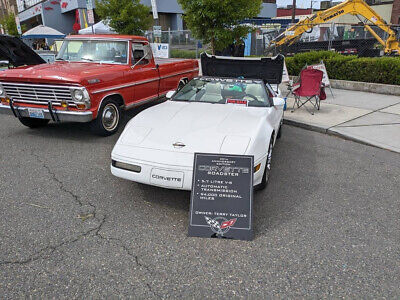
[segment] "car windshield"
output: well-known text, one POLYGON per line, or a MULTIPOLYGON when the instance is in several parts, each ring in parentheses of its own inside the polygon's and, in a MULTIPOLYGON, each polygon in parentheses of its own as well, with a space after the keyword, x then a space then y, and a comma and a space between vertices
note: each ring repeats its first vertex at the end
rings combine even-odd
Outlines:
POLYGON ((233 104, 245 106, 254 106, 263 107, 270 106, 269 98, 264 85, 262 81, 256 80, 232 79, 221 79, 197 78, 191 81, 175 94, 172 100, 177 101, 199 102, 225 104, 233 104))
POLYGON ((109 41, 87 40, 65 40, 62 45, 60 50, 56 58, 58 60, 77 62, 95 62, 115 64, 127 64, 128 60, 127 54, 128 42, 122 41, 109 41))

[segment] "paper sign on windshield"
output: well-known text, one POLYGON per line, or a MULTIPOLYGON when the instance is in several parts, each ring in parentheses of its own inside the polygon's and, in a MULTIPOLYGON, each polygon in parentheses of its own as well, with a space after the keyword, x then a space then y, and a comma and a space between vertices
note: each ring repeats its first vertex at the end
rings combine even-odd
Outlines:
POLYGON ((243 106, 247 106, 248 104, 248 100, 240 99, 232 99, 228 98, 226 102, 228 104, 234 104, 243 106))

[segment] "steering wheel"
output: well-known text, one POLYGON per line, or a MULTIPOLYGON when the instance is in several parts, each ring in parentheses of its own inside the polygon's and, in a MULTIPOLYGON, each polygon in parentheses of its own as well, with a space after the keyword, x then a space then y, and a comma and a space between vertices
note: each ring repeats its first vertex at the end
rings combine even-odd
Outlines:
POLYGON ((255 101, 260 101, 257 99, 258 98, 251 94, 245 94, 243 98, 243 99, 247 97, 249 97, 253 99, 255 101))
POLYGON ((254 99, 252 100, 251 100, 249 104, 251 103, 252 105, 250 106, 264 106, 264 102, 259 100, 258 99, 257 97, 251 94, 245 94, 245 97, 244 95, 243 99, 247 97, 254 99))

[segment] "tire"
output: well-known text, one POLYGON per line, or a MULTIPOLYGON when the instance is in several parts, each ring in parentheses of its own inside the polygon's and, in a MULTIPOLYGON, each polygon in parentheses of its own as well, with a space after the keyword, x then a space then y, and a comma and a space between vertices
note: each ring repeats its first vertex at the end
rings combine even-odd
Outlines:
POLYGON ((270 142, 268 150, 264 172, 261 183, 255 186, 255 190, 261 190, 265 189, 268 183, 270 175, 271 167, 272 154, 273 146, 273 136, 271 136, 270 142))
POLYGON ((26 117, 23 117, 19 118, 19 120, 22 124, 30 128, 37 128, 46 126, 49 122, 51 120, 45 119, 39 119, 26 117))
POLYGON ((103 101, 98 113, 97 118, 90 123, 90 127, 95 134, 101 136, 109 136, 117 132, 121 121, 121 109, 119 103, 111 98, 103 101))

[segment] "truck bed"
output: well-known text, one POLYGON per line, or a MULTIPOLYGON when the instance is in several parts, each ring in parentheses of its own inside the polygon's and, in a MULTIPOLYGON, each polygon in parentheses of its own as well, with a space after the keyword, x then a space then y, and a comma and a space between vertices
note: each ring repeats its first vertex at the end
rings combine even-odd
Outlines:
POLYGON ((161 65, 171 63, 175 63, 183 61, 187 61, 191 59, 175 58, 155 58, 155 63, 161 65))

